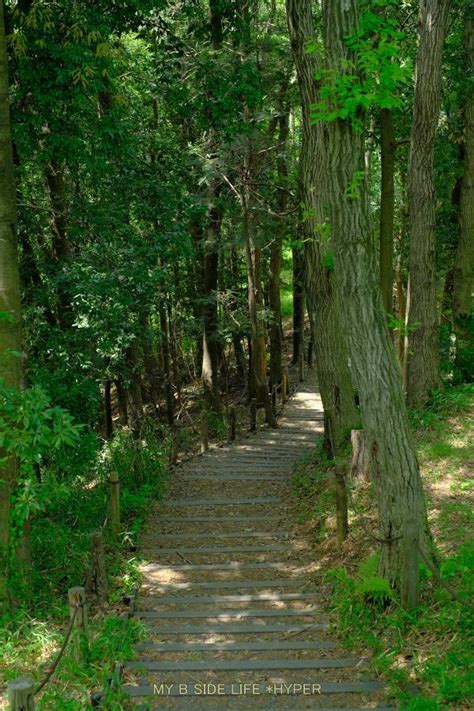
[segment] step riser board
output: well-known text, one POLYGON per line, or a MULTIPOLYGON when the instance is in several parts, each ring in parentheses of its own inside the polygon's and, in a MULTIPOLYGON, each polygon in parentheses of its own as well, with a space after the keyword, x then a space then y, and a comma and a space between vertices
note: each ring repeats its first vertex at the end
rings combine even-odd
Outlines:
POLYGON ((157 555, 164 555, 173 554, 178 551, 183 554, 200 554, 215 555, 243 553, 251 553, 260 554, 265 553, 284 552, 289 550, 289 545, 271 545, 267 546, 245 546, 233 547, 211 548, 201 547, 203 548, 191 548, 185 547, 165 548, 155 547, 151 548, 143 547, 144 551, 152 552, 157 555))
POLYGON ((258 618, 271 617, 313 617, 317 610, 312 608, 307 609, 289 609, 281 610, 277 609, 239 610, 232 609, 215 611, 216 610, 187 610, 173 611, 137 610, 135 615, 139 618, 148 619, 189 619, 204 618, 218 621, 225 618, 239 618, 244 619, 254 617, 258 618))
POLYGON ((280 642, 276 641, 268 642, 245 642, 241 643, 237 642, 207 643, 156 643, 146 642, 135 645, 135 649, 139 651, 168 652, 191 652, 203 651, 212 653, 216 652, 259 651, 267 652, 272 651, 298 651, 319 650, 323 649, 327 650, 331 650, 337 647, 336 643, 322 640, 314 640, 310 642, 280 642))
MULTIPOLYGON (((381 682, 375 681, 367 681, 365 682, 324 682, 320 684, 320 695, 329 694, 370 693, 377 692, 383 690, 384 686, 381 682)), ((123 691, 132 697, 143 697, 148 696, 156 698, 156 692, 153 686, 133 686, 127 685, 123 687, 123 691)), ((174 698, 181 698, 184 706, 190 697, 202 696, 202 693, 195 694, 195 683, 189 685, 188 689, 189 693, 185 696, 180 695, 178 688, 173 687, 168 695, 174 698)), ((235 698, 235 692, 231 685, 225 684, 223 690, 223 697, 235 698)), ((259 684, 258 687, 262 696, 268 696, 266 690, 267 684, 259 684)), ((303 695, 303 690, 298 693, 285 694, 285 699, 293 696, 297 697, 303 695)), ((291 680, 286 683, 291 684, 291 680)))
POLYGON ((308 630, 327 630, 329 626, 323 623, 317 623, 305 625, 290 625, 280 624, 276 625, 266 624, 259 624, 256 622, 251 625, 235 625, 224 623, 216 623, 212 626, 177 625, 172 627, 164 626, 157 626, 153 625, 148 628, 150 634, 158 635, 165 634, 175 635, 179 634, 192 635, 239 634, 255 634, 260 635, 264 633, 274 634, 301 633, 308 630))
POLYGON ((235 581, 203 582, 183 583, 179 582, 175 583, 156 583, 156 585, 149 587, 150 593, 152 589, 157 591, 174 589, 179 590, 206 589, 206 590, 233 589, 255 589, 262 588, 266 589, 275 588, 294 587, 296 588, 308 585, 308 580, 284 579, 283 580, 255 581, 235 581))
MULTIPOLYGON (((228 660, 224 661, 200 660, 195 662, 179 661, 179 667, 180 671, 240 671, 293 670, 340 669, 359 667, 367 661, 363 658, 349 659, 325 659, 297 660, 266 660, 247 661, 228 660)), ((176 667, 176 662, 143 660, 139 662, 131 662, 126 665, 127 669, 153 671, 174 671, 176 667)))
POLYGON ((316 599, 320 597, 317 593, 286 593, 278 594, 264 593, 260 595, 220 595, 195 597, 191 596, 181 597, 183 596, 147 596, 145 599, 152 604, 169 605, 180 605, 205 604, 228 603, 268 602, 301 601, 303 600, 316 599))

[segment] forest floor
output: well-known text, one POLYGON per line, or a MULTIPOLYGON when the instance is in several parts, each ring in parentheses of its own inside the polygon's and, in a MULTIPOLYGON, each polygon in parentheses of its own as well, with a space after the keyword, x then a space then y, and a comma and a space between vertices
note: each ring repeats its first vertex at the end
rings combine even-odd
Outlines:
POLYGON ((430 524, 440 559, 441 584, 422 564, 422 598, 419 608, 411 613, 403 611, 377 575, 378 548, 366 531, 377 533, 377 515, 370 485, 361 483, 352 491, 349 537, 340 548, 334 545, 336 524, 334 515, 333 470, 321 453, 299 467, 294 478, 294 502, 302 533, 310 536, 318 545, 321 567, 330 573, 325 578, 332 587, 330 606, 341 639, 349 650, 361 654, 371 654, 374 669, 383 675, 402 709, 429 711, 447 708, 455 710, 474 708, 473 626, 474 560, 474 445, 472 437, 474 406, 474 388, 463 384, 436 394, 429 408, 410 413, 410 419, 421 468, 430 524))
MULTIPOLYGON (((324 603, 345 655, 371 656, 372 671, 384 679, 402 709, 429 711, 445 708, 458 710, 472 708, 472 609, 457 601, 424 570, 422 606, 409 616, 377 585, 375 548, 365 532, 367 526, 376 531, 375 510, 368 485, 359 485, 353 494, 358 514, 351 513, 350 537, 339 550, 335 545, 333 473, 318 446, 298 463, 292 485, 285 495, 285 510, 293 523, 290 527, 292 537, 306 541, 313 562, 306 578, 328 598, 324 603)), ((472 591, 473 536, 472 505, 473 490, 472 467, 474 456, 470 437, 474 399, 472 386, 457 386, 440 393, 429 408, 410 415, 428 497, 429 516, 442 562, 441 569, 443 582, 465 602, 472 591)), ((133 660, 135 643, 146 634, 141 620, 127 620, 127 608, 121 599, 140 581, 139 558, 133 551, 142 534, 142 523, 153 504, 163 496, 167 451, 161 449, 147 464, 154 474, 137 492, 124 488, 124 511, 133 523, 127 525, 127 534, 119 548, 109 547, 110 596, 108 606, 93 605, 91 612, 93 634, 88 665, 78 665, 67 653, 55 676, 37 702, 39 711, 81 711, 87 707, 90 689, 101 689, 116 660, 133 660)), ((49 668, 65 632, 67 611, 56 590, 66 584, 68 572, 74 585, 76 549, 84 548, 85 532, 93 530, 101 513, 102 500, 95 488, 84 488, 84 501, 74 503, 69 510, 62 499, 47 519, 47 537, 41 520, 38 533, 47 565, 38 589, 43 593, 34 614, 23 609, 0 631, 0 683, 25 672, 40 680, 49 668)), ((124 708, 121 697, 113 694, 103 708, 115 711, 124 708)), ((125 449, 120 450, 124 471, 131 466, 125 449)), ((245 410, 241 412, 242 433, 247 429, 245 410)), ((7 708, 4 696, 0 707, 7 708)), ((265 496, 269 487, 263 481, 265 496)), ((243 542, 232 539, 233 546, 243 542)))

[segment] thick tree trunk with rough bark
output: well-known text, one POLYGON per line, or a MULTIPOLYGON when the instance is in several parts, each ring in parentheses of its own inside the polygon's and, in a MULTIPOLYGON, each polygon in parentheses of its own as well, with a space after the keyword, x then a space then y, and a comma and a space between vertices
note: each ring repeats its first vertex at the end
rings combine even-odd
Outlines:
MULTIPOLYGON (((465 128, 464 133, 463 158, 464 169, 461 183, 459 212, 460 218, 459 240, 457 248, 453 273, 452 300, 452 309, 456 342, 456 369, 463 379, 468 381, 473 379, 474 335, 474 318, 472 308, 472 292, 474 281, 474 88, 471 79, 466 98, 464 113, 465 128)), ((468 77, 474 74, 474 0, 468 0, 465 11, 465 43, 468 72, 468 77)))
POLYGON ((394 247, 394 219, 395 197, 394 177, 396 150, 396 144, 392 109, 381 109, 380 116, 381 144, 381 192, 380 215, 380 254, 379 258, 380 272, 380 280, 384 307, 387 314, 391 314, 393 310, 393 293, 394 271, 393 263, 394 247))
POLYGON ((442 57, 450 0, 422 0, 420 10, 419 44, 416 67, 414 110, 410 144, 408 175, 408 194, 410 229, 411 235, 409 289, 407 305, 408 342, 407 347, 407 388, 408 402, 415 407, 427 402, 432 390, 439 385, 439 333, 436 292, 436 268, 435 259, 436 237, 436 201, 434 179, 434 144, 440 109, 442 57))
POLYGON ((302 107, 303 134, 299 168, 299 188, 303 210, 300 229, 304 243, 305 268, 304 273, 306 298, 313 331, 318 380, 326 415, 327 428, 326 441, 336 455, 344 440, 348 439, 357 416, 355 407, 346 346, 343 337, 339 305, 335 295, 334 274, 330 257, 329 243, 322 227, 324 221, 325 179, 324 148, 323 143, 324 127, 311 125, 309 116, 311 104, 317 100, 317 87, 315 79, 316 65, 315 57, 306 52, 307 43, 314 38, 312 7, 311 0, 287 0, 288 19, 292 49, 297 71, 302 107))
MULTIPOLYGON (((3 2, 0 2, 0 313, 0 378, 7 388, 21 389, 21 360, 17 355, 5 354, 10 351, 20 353, 22 348, 20 286, 17 246, 16 226, 17 218, 12 144, 10 125, 9 90, 7 48, 5 34, 3 2)), ((8 566, 11 495, 17 476, 17 461, 9 457, 0 467, 0 614, 9 608, 11 596, 8 584, 8 566)))
MULTIPOLYGON (((367 445, 374 456, 374 479, 382 544, 381 573, 401 589, 403 605, 409 607, 418 601, 419 547, 429 559, 433 558, 432 542, 427 522, 423 491, 417 459, 410 436, 404 399, 394 349, 387 330, 377 271, 377 259, 372 237, 373 231, 366 182, 361 184, 356 199, 347 189, 358 171, 364 171, 364 133, 356 130, 350 122, 339 119, 327 124, 327 192, 328 216, 335 255, 335 271, 354 383, 358 390, 363 423, 367 445)), ((340 74, 351 72, 353 64, 344 38, 356 30, 359 13, 358 0, 323 0, 323 22, 327 69, 340 74)))

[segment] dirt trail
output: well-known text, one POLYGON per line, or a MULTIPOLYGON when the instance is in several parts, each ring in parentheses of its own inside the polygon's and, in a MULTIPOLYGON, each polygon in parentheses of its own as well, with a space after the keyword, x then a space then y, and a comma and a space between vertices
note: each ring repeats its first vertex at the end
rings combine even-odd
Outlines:
POLYGON ((239 442, 213 450, 176 468, 168 501, 152 512, 143 543, 143 581, 135 613, 149 629, 148 638, 138 646, 137 660, 127 666, 128 683, 124 687, 133 708, 206 711, 284 709, 337 709, 390 708, 383 703, 383 684, 369 677, 366 660, 352 656, 340 648, 330 629, 324 606, 324 591, 308 578, 308 571, 314 569, 317 553, 311 542, 295 535, 290 512, 291 477, 296 462, 312 449, 323 431, 323 409, 317 386, 311 380, 300 387, 285 408, 276 431, 265 429, 239 442))

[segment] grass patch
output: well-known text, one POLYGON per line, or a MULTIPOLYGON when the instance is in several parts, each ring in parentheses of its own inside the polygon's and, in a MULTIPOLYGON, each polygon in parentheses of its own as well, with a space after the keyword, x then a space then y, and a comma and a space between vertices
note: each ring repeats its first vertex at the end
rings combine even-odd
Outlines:
MULTIPOLYGON (((89 656, 85 663, 77 664, 68 649, 54 677, 36 700, 39 711, 80 711, 89 706, 90 691, 104 689, 116 661, 126 661, 133 658, 133 644, 142 636, 142 626, 134 620, 128 620, 122 598, 134 589, 139 579, 138 562, 131 549, 138 544, 143 524, 152 502, 158 502, 165 493, 169 444, 154 423, 147 423, 140 446, 135 445, 128 431, 118 432, 114 440, 101 445, 94 434, 86 434, 78 447, 82 454, 72 451, 69 459, 50 463, 48 470, 42 473, 43 485, 48 492, 46 508, 31 519, 31 541, 34 564, 28 590, 23 596, 16 613, 0 620, 0 683, 22 675, 32 676, 38 683, 46 676, 62 642, 68 623, 67 591, 69 587, 83 584, 89 567, 90 534, 104 524, 109 582, 109 603, 106 610, 93 605, 90 611, 90 628, 91 634, 89 656), (118 541, 113 540, 107 525, 109 500, 108 478, 112 469, 118 472, 121 485, 122 530, 118 541)), ((109 691, 102 708, 113 711, 124 708, 119 693, 109 691)))
MULTIPOLYGON (((441 579, 458 598, 454 600, 446 589, 435 582, 431 573, 421 566, 421 601, 418 609, 408 612, 402 609, 388 582, 378 576, 378 554, 372 541, 368 540, 355 513, 350 513, 350 537, 339 551, 334 549, 334 504, 331 463, 323 457, 315 464, 298 473, 295 482, 295 493, 298 499, 299 521, 304 523, 320 545, 320 559, 330 571, 327 576, 332 585, 332 610, 342 643, 349 648, 372 654, 374 669, 383 675, 400 708, 409 711, 429 711, 437 709, 471 709, 474 701, 474 672, 472 648, 474 582, 472 574, 474 561, 473 526, 472 431, 473 388, 464 384, 437 394, 427 409, 410 412, 410 420, 419 458, 426 492, 429 519, 441 560, 441 579)), ((354 494, 357 510, 363 514, 365 526, 376 532, 377 525, 370 485, 360 484, 354 494)))

